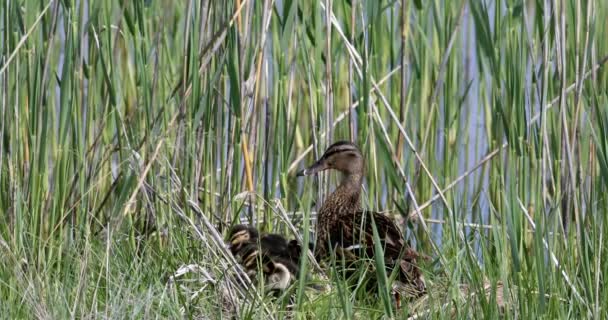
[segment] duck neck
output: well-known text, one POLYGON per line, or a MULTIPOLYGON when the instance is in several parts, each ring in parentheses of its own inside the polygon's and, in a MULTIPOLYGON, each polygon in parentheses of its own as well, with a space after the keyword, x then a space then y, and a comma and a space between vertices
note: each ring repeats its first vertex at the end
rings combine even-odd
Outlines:
POLYGON ((361 189, 362 181, 362 175, 358 173, 354 173, 350 174, 344 173, 339 188, 343 188, 355 193, 359 194, 361 189))
POLYGON ((351 210, 356 210, 360 209, 360 197, 362 181, 362 174, 344 174, 342 180, 340 184, 332 195, 335 195, 335 199, 331 199, 340 202, 342 207, 347 210, 341 210, 341 212, 347 212, 351 210))

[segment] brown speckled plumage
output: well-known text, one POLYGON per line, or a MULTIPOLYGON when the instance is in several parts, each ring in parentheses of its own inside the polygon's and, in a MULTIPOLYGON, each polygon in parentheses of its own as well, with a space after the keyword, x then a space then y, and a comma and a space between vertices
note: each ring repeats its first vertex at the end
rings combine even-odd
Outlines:
POLYGON ((333 169, 340 171, 343 175, 342 181, 333 193, 328 196, 318 212, 317 237, 315 256, 319 259, 327 258, 330 253, 329 249, 333 249, 344 257, 353 257, 357 258, 374 256, 373 232, 371 220, 374 220, 384 252, 384 257, 388 272, 392 272, 393 268, 399 268, 398 280, 412 292, 411 296, 422 294, 425 290, 424 278, 417 265, 418 253, 408 246, 399 229, 392 220, 388 217, 376 212, 362 210, 360 202, 361 187, 364 172, 363 157, 357 146, 349 142, 342 141, 335 143, 327 149, 322 157, 308 168, 297 175, 311 175, 324 170, 333 169))
POLYGON ((327 256, 328 242, 335 244, 337 240, 331 238, 332 233, 336 236, 335 231, 340 230, 343 225, 343 221, 350 221, 356 219, 354 213, 361 211, 360 202, 360 189, 357 185, 361 179, 360 177, 349 177, 353 181, 344 182, 328 197, 322 205, 318 213, 317 234, 317 242, 315 255, 322 258, 327 256))

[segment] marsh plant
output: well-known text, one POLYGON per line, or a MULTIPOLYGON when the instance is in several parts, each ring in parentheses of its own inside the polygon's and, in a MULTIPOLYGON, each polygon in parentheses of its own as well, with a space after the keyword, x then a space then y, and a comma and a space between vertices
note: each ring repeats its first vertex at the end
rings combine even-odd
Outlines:
POLYGON ((0 2, 0 316, 10 318, 281 318, 286 315, 304 318, 378 318, 383 316, 429 318, 607 318, 608 294, 605 283, 608 228, 608 71, 608 2, 599 0, 420 1, 306 0, 148 1, 31 0, 0 2), (427 282, 428 293, 397 308, 388 293, 392 274, 382 274, 377 292, 363 295, 335 269, 303 258, 300 277, 282 297, 270 295, 243 274, 223 242, 228 229, 238 223, 253 224, 261 230, 313 242, 317 210, 341 177, 327 172, 310 179, 297 179, 295 174, 337 140, 355 140, 365 158, 362 207, 387 214, 399 224, 412 247, 429 257, 419 266, 427 282))

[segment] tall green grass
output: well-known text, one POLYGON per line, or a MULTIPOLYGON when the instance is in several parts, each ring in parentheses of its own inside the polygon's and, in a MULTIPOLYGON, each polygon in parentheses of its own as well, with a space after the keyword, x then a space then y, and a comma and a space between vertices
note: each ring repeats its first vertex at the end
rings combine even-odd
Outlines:
POLYGON ((608 52, 608 5, 600 0, 528 1, 297 1, 54 1, 3 1, 0 5, 0 154, 0 315, 7 318, 121 318, 229 316, 230 295, 247 302, 237 308, 241 318, 280 317, 290 310, 263 293, 234 286, 235 268, 218 242, 221 233, 241 218, 265 230, 290 234, 293 225, 307 242, 315 210, 338 179, 326 174, 305 181, 294 178, 294 171, 319 156, 330 143, 341 138, 357 141, 366 157, 365 208, 386 211, 402 222, 416 249, 432 258, 423 266, 430 290, 427 297, 394 311, 383 280, 381 292, 362 300, 332 268, 320 276, 311 260, 302 264, 310 278, 331 288, 321 293, 298 284, 295 312, 302 317, 343 318, 377 317, 395 311, 397 316, 450 317, 579 318, 608 316, 608 293, 604 288, 608 199, 608 74, 604 66, 608 52), (174 273, 184 265, 196 266, 181 277, 174 273))

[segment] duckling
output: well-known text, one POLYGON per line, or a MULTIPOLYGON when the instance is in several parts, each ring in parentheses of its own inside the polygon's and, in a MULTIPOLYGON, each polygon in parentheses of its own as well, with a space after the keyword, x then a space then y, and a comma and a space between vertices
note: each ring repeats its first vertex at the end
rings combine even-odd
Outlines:
POLYGON ((248 276, 255 278, 260 266, 266 281, 266 290, 272 290, 283 291, 290 285, 297 276, 299 272, 299 261, 301 249, 296 240, 287 241, 283 236, 276 234, 265 234, 260 237, 258 232, 254 227, 243 225, 236 225, 230 231, 228 237, 228 245, 232 253, 247 272, 248 276))
MULTIPOLYGON (((424 278, 416 263, 420 255, 406 243, 400 230, 390 218, 377 212, 362 210, 360 202, 360 198, 364 169, 364 158, 358 147, 353 143, 345 141, 339 141, 330 146, 318 161, 307 168, 299 172, 297 176, 309 176, 328 169, 333 169, 342 173, 343 177, 339 185, 332 194, 327 197, 319 210, 316 231, 316 237, 315 256, 320 260, 329 257, 332 249, 346 260, 352 261, 357 259, 373 257, 375 252, 373 237, 372 220, 375 224, 384 250, 384 258, 389 274, 397 267, 398 273, 396 287, 401 288, 405 286, 409 290, 404 290, 408 296, 415 297, 424 293, 426 289, 424 278)), ((400 296, 398 292, 394 295, 399 306, 400 296)))
POLYGON ((244 246, 248 244, 257 242, 259 235, 258 231, 253 227, 240 224, 235 226, 229 231, 228 236, 228 246, 234 256, 237 256, 244 246))

